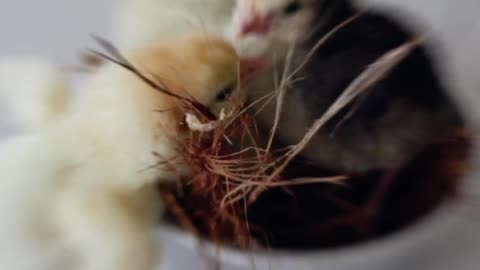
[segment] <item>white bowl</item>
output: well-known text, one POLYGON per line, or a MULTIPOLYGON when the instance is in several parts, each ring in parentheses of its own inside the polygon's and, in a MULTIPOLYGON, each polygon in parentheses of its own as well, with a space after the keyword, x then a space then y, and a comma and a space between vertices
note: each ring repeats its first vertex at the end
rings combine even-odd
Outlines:
MULTIPOLYGON (((454 203, 441 205, 432 213, 410 226, 389 236, 363 244, 342 248, 312 252, 286 251, 259 251, 246 253, 228 248, 217 249, 213 244, 204 241, 199 248, 199 242, 189 234, 170 226, 164 226, 159 229, 159 240, 164 248, 163 264, 158 269, 202 269, 205 256, 218 259, 222 265, 224 270, 237 269, 311 270, 315 269, 334 270, 449 270, 453 269, 468 270, 480 270, 480 215, 475 209, 475 198, 480 199, 479 171, 474 168, 480 168, 478 149, 476 145, 472 162, 474 170, 463 180, 464 197, 454 203), (199 256, 199 250, 205 255, 199 256)), ((393 4, 418 16, 435 34, 435 38, 441 43, 442 50, 436 55, 445 64, 440 67, 445 79, 445 83, 454 91, 472 127, 478 127, 480 122, 480 90, 480 45, 480 20, 477 16, 480 5, 479 0, 363 0, 359 1, 365 3, 371 2, 393 4)))

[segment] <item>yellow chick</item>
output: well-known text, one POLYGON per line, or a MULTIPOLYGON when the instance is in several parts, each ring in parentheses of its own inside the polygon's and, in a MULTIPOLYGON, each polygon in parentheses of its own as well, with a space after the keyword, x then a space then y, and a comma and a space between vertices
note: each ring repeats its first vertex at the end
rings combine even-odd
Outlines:
MULTIPOLYGON (((101 67, 90 81, 79 89, 78 98, 62 118, 40 132, 13 139, 0 147, 0 211, 5 215, 0 227, 0 269, 19 270, 63 270, 67 269, 84 270, 153 270, 158 252, 154 239, 154 229, 161 214, 162 205, 155 191, 155 185, 160 181, 174 181, 179 175, 165 161, 184 167, 177 153, 178 143, 181 143, 182 133, 177 127, 184 116, 175 104, 175 98, 155 90, 135 75, 114 63, 101 67)), ((232 90, 236 88, 239 69, 239 60, 234 50, 220 38, 202 35, 190 35, 128 53, 126 58, 151 78, 159 77, 167 89, 179 96, 192 98, 211 109, 221 107, 232 90)))

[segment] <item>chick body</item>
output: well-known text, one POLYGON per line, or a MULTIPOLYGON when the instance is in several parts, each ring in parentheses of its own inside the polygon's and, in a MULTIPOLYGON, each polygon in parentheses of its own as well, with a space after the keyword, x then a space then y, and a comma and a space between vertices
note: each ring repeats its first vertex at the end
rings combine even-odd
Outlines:
MULTIPOLYGON (((78 98, 67 112, 58 121, 36 133, 14 139, 2 145, 0 176, 3 180, 0 184, 0 210, 10 214, 8 221, 0 225, 0 266, 4 269, 20 270, 33 269, 126 270, 154 269, 157 252, 154 242, 154 229, 160 215, 162 206, 155 191, 157 181, 174 181, 178 174, 168 166, 152 166, 163 161, 177 161, 180 169, 184 166, 178 156, 178 144, 182 137, 177 128, 181 116, 174 99, 150 87, 130 72, 115 64, 109 64, 100 68, 90 81, 79 89, 78 98), (15 262, 10 259, 23 257, 28 258, 15 262)), ((181 38, 162 44, 141 49, 128 55, 132 62, 141 70, 147 74, 153 73, 161 77, 166 87, 178 95, 193 98, 206 106, 217 106, 216 97, 226 84, 234 83, 237 77, 238 60, 234 50, 221 40, 203 35, 181 38)))
MULTIPOLYGON (((41 134, 37 134, 14 139, 1 147, 8 155, 2 155, 0 171, 3 180, 0 186, 2 192, 0 209, 8 216, 0 227, 0 265, 3 269, 24 270, 37 269, 41 270, 68 269, 152 269, 156 253, 152 229, 157 222, 160 204, 153 188, 146 186, 130 192, 121 192, 107 186, 108 171, 99 171, 101 165, 90 165, 94 162, 101 162, 100 158, 89 156, 73 156, 78 147, 95 147, 95 145, 87 145, 81 144, 71 145, 67 141, 41 134)), ((105 161, 101 170, 112 170, 105 161)))

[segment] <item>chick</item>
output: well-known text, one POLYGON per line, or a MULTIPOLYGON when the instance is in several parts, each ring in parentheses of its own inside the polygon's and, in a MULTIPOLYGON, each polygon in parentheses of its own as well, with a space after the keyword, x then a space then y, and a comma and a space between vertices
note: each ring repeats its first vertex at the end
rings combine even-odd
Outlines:
MULTIPOLYGON (((411 54, 384 79, 378 83, 317 134, 302 154, 305 158, 319 166, 344 173, 360 173, 376 170, 389 170, 401 168, 445 130, 461 125, 460 116, 437 75, 432 58, 425 47, 420 47, 411 54)), ((315 119, 319 118, 348 85, 368 66, 385 53, 412 39, 415 34, 383 14, 366 12, 342 27, 322 45, 308 62, 287 85, 287 91, 277 133, 280 144, 289 145, 299 142, 315 119)), ((280 71, 285 69, 288 49, 295 45, 294 53, 290 58, 290 72, 296 68, 320 39, 335 27, 357 15, 359 11, 348 0, 238 0, 232 21, 226 31, 227 36, 232 40, 239 51, 251 55, 262 55, 268 58, 275 57, 280 71)), ((252 85, 249 94, 254 101, 275 89, 272 73, 265 75, 252 85)), ((276 105, 273 101, 257 116, 262 127, 269 131, 273 124, 276 105)))
MULTIPOLYGON (((176 104, 176 98, 158 91, 124 68, 112 63, 101 67, 91 80, 78 89, 78 98, 62 118, 40 132, 13 139, 1 146, 0 165, 0 210, 6 216, 0 227, 0 269, 21 270, 25 269, 138 270, 154 269, 157 251, 154 242, 154 228, 161 213, 161 204, 155 191, 155 185, 160 181, 174 181, 179 176, 172 167, 184 168, 177 151, 184 135, 178 125, 184 116, 176 104)), ((220 108, 237 83, 239 60, 233 48, 221 39, 203 35, 190 35, 134 51, 126 56, 142 73, 153 79, 161 78, 162 85, 177 96, 193 99, 210 108, 220 108)))
POLYGON ((117 38, 117 44, 122 48, 130 48, 140 46, 152 41, 166 39, 173 34, 183 33, 193 31, 202 31, 212 33, 222 33, 224 26, 230 17, 235 0, 121 0, 115 19, 114 28, 117 38))
POLYGON ((32 58, 5 58, 0 60, 0 98, 9 108, 10 115, 9 120, 14 127, 24 131, 33 131, 38 130, 58 118, 58 116, 67 110, 70 94, 63 75, 57 67, 52 63, 44 59, 32 58))
MULTIPOLYGON (((277 88, 276 78, 279 72, 286 79, 293 70, 299 72, 283 84, 285 95, 276 133, 276 144, 280 147, 296 144, 303 138, 312 125, 353 81, 370 65, 386 53, 413 39, 416 34, 386 15, 370 11, 359 12, 348 0, 238 0, 231 23, 226 29, 226 34, 242 55, 261 56, 275 60, 271 71, 252 83, 248 95, 250 100, 254 102, 277 88), (319 48, 315 50, 306 64, 302 65, 306 57, 323 37, 330 34, 334 31, 319 48)), ((379 175, 368 196, 361 205, 344 203, 338 206, 347 212, 334 218, 328 223, 348 226, 362 234, 368 233, 372 229, 392 187, 397 184, 399 172, 407 166, 424 150, 446 133, 463 126, 461 117, 453 101, 442 84, 427 46, 421 45, 413 51, 385 77, 357 99, 318 131, 300 155, 299 162, 313 165, 314 169, 289 172, 299 178, 303 172, 311 176, 319 169, 354 175, 360 174, 379 175)), ((270 102, 256 115, 260 126, 267 134, 274 125, 277 102, 270 102)), ((260 104, 253 109, 259 110, 260 104)))

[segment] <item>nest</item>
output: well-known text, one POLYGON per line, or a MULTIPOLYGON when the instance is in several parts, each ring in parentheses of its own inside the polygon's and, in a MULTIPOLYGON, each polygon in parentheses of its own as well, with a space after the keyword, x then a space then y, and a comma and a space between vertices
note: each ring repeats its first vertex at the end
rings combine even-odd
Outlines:
POLYGON ((368 240, 394 232, 423 216, 448 197, 455 198, 457 183, 467 169, 466 162, 470 144, 461 131, 452 130, 420 155, 395 178, 393 183, 386 180, 383 172, 373 172, 362 175, 337 176, 323 169, 309 166, 300 158, 291 156, 295 147, 274 151, 256 144, 261 139, 252 116, 243 111, 225 121, 221 121, 210 131, 192 132, 181 150, 191 170, 191 176, 182 179, 180 191, 177 187, 162 187, 161 191, 169 206, 171 220, 197 236, 212 240, 219 245, 225 244, 248 250, 260 246, 266 247, 311 249, 335 247, 368 240), (294 178, 300 170, 304 178, 294 178))
MULTIPOLYGON (((180 151, 191 169, 191 177, 182 180, 181 189, 162 189, 163 196, 168 199, 173 219, 199 237, 204 237, 219 244, 226 244, 245 249, 261 246, 308 249, 313 248, 338 246, 367 240, 393 232, 424 215, 438 204, 447 196, 455 194, 456 181, 464 172, 469 145, 461 131, 451 130, 442 140, 437 142, 415 160, 394 179, 387 180, 382 173, 374 172, 363 175, 338 176, 322 169, 306 166, 298 155, 318 130, 360 94, 384 76, 414 48, 421 40, 413 40, 383 56, 352 83, 323 116, 317 120, 301 142, 288 148, 271 151, 278 117, 266 143, 260 144, 262 140, 253 118, 244 107, 236 101, 231 101, 234 110, 227 116, 214 122, 204 115, 196 114, 197 123, 205 123, 206 129, 194 128, 180 151), (298 171, 302 170, 303 178, 294 178, 298 171)), ((281 86, 278 95, 277 117, 281 110, 283 94, 281 86)))
MULTIPOLYGON (((218 119, 206 108, 193 100, 175 95, 137 70, 111 45, 100 39, 100 43, 110 54, 97 54, 126 68, 155 89, 178 100, 179 107, 186 117, 179 128, 188 133, 178 151, 191 170, 190 176, 182 179, 180 185, 160 187, 161 193, 167 203, 171 220, 199 237, 204 237, 220 244, 226 244, 245 249, 260 245, 265 246, 293 248, 313 248, 337 246, 362 241, 390 233, 408 224, 427 213, 446 197, 455 193, 456 181, 466 169, 466 160, 469 144, 463 134, 459 135, 454 131, 429 149, 396 177, 396 181, 387 181, 381 174, 374 172, 363 175, 335 175, 322 169, 305 166, 299 155, 316 133, 339 112, 348 105, 359 95, 385 76, 423 40, 415 39, 387 53, 363 72, 316 122, 297 145, 273 151, 272 145, 281 110, 285 87, 279 86, 277 116, 272 132, 266 143, 260 145, 261 135, 256 126, 254 119, 242 103, 235 99, 231 99, 231 110, 218 119), (292 178, 298 168, 307 173, 304 178, 292 178), (309 170, 315 173, 308 177, 309 170)), ((305 62, 287 76, 286 81, 292 78, 308 60, 308 55, 305 62)), ((328 36, 313 48, 318 49, 328 36)))

